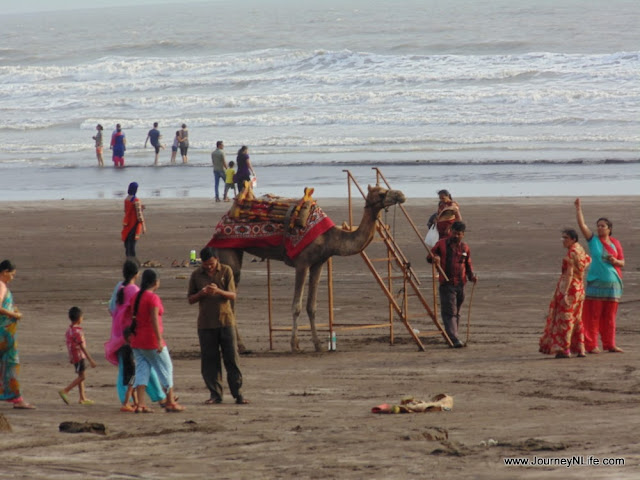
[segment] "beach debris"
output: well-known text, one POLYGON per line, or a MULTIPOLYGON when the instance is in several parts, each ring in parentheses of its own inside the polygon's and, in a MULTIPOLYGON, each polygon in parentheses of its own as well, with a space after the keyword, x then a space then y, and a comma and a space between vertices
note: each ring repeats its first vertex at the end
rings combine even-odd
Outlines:
POLYGON ((158 262, 160 261, 151 260, 147 260, 141 264, 141 267, 150 268, 159 268, 163 267, 162 263, 158 262))
POLYGON ((173 268, 177 268, 181 267, 180 262, 179 263, 177 259, 174 259, 171 264, 172 269, 173 268))
POLYGON ((480 446, 485 447, 491 447, 496 446, 499 444, 498 441, 495 440, 490 438, 486 441, 484 441, 484 440, 480 442, 480 446))
POLYGON ((448 430, 444 428, 440 427, 430 427, 421 434, 426 440, 431 441, 446 441, 449 437, 448 430))
POLYGON ((432 456, 433 455, 462 456, 464 456, 473 453, 473 451, 464 445, 458 442, 440 441, 440 446, 431 451, 432 456))
POLYGON ((12 428, 9 422, 6 417, 2 414, 0 414, 0 432, 12 432, 12 428))
POLYGON ((107 427, 104 424, 96 422, 86 422, 82 423, 73 421, 66 421, 59 424, 59 431, 65 433, 93 433, 103 435, 107 435, 108 433, 107 427))
POLYGON ((453 407, 453 397, 446 394, 438 394, 427 401, 416 399, 412 396, 403 397, 399 405, 393 405, 385 403, 372 408, 372 413, 386 413, 390 414, 405 413, 415 413, 439 411, 450 411, 453 407))
POLYGON ((515 442, 497 442, 497 446, 509 447, 528 452, 535 451, 555 451, 568 449, 569 445, 561 442, 550 442, 545 440, 534 438, 530 438, 523 441, 515 442))

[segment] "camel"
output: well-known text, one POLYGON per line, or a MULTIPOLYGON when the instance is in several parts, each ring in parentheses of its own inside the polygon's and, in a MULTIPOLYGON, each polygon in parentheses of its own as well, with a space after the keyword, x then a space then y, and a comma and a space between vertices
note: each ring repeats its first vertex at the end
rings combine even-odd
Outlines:
POLYGON ((284 247, 234 249, 230 248, 216 248, 219 261, 231 267, 237 284, 239 283, 244 251, 257 257, 281 261, 295 269, 295 285, 292 306, 293 325, 291 339, 292 352, 300 352, 297 333, 299 316, 302 309, 302 300, 306 278, 309 276, 309 287, 306 307, 311 329, 313 343, 317 352, 321 352, 321 343, 317 335, 315 322, 318 286, 324 263, 332 256, 348 256, 360 253, 367 247, 373 238, 375 230, 375 224, 381 210, 405 202, 405 195, 399 190, 387 190, 379 186, 369 187, 362 218, 358 227, 352 231, 334 226, 305 247, 296 258, 291 259, 286 256, 284 247))

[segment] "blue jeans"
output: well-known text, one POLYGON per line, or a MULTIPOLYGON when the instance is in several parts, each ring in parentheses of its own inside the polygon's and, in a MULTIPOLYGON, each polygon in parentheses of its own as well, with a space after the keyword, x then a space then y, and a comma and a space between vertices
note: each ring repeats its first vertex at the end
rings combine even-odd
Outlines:
POLYGON ((219 192, 219 184, 221 179, 224 184, 225 180, 225 173, 223 172, 214 171, 214 177, 215 193, 215 197, 216 199, 220 199, 219 192))

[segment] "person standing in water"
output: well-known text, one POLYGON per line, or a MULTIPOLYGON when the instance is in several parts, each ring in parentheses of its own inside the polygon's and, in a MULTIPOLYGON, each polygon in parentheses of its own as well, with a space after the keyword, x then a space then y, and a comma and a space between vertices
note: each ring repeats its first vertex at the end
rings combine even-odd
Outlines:
POLYGON ((103 156, 103 127, 100 123, 96 127, 97 132, 95 136, 92 137, 95 142, 96 155, 99 167, 104 167, 103 156))
POLYGON ((120 168, 124 167, 124 157, 126 149, 126 138, 124 132, 122 132, 121 125, 117 123, 116 128, 112 136, 110 147, 113 152, 113 157, 112 157, 115 168, 120 168))
POLYGON ((154 122, 153 127, 148 133, 144 146, 146 148, 149 141, 155 150, 155 156, 154 165, 158 165, 159 155, 160 149, 164 149, 164 146, 159 142, 162 137, 160 132, 157 127, 158 127, 158 122, 154 122))

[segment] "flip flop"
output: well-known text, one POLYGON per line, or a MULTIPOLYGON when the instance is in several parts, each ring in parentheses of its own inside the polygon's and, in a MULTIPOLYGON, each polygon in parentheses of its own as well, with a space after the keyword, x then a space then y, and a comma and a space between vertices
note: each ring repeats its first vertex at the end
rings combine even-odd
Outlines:
POLYGON ((250 402, 242 396, 240 396, 236 398, 235 403, 240 405, 249 404, 250 402))
MULTIPOLYGON (((165 399, 161 401, 158 402, 158 404, 161 408, 165 408, 167 403, 167 400, 165 396, 165 399)), ((178 396, 174 396, 174 401, 176 402, 178 401, 180 397, 178 396)))
POLYGON ((222 400, 220 399, 208 398, 204 403, 206 405, 222 404, 222 400))
POLYGON ((36 407, 30 404, 23 402, 19 403, 15 403, 13 407, 15 409, 36 409, 36 407))
POLYGON ((70 403, 67 393, 62 390, 61 389, 58 393, 61 398, 65 403, 65 404, 69 405, 70 403))
POLYGON ((135 413, 153 413, 153 410, 146 406, 138 406, 135 411, 135 413))
POLYGON ((86 399, 78 402, 81 405, 93 405, 96 403, 92 400, 86 399))
POLYGON ((177 412, 181 412, 185 410, 185 408, 177 403, 167 403, 165 406, 165 411, 170 413, 177 412))

